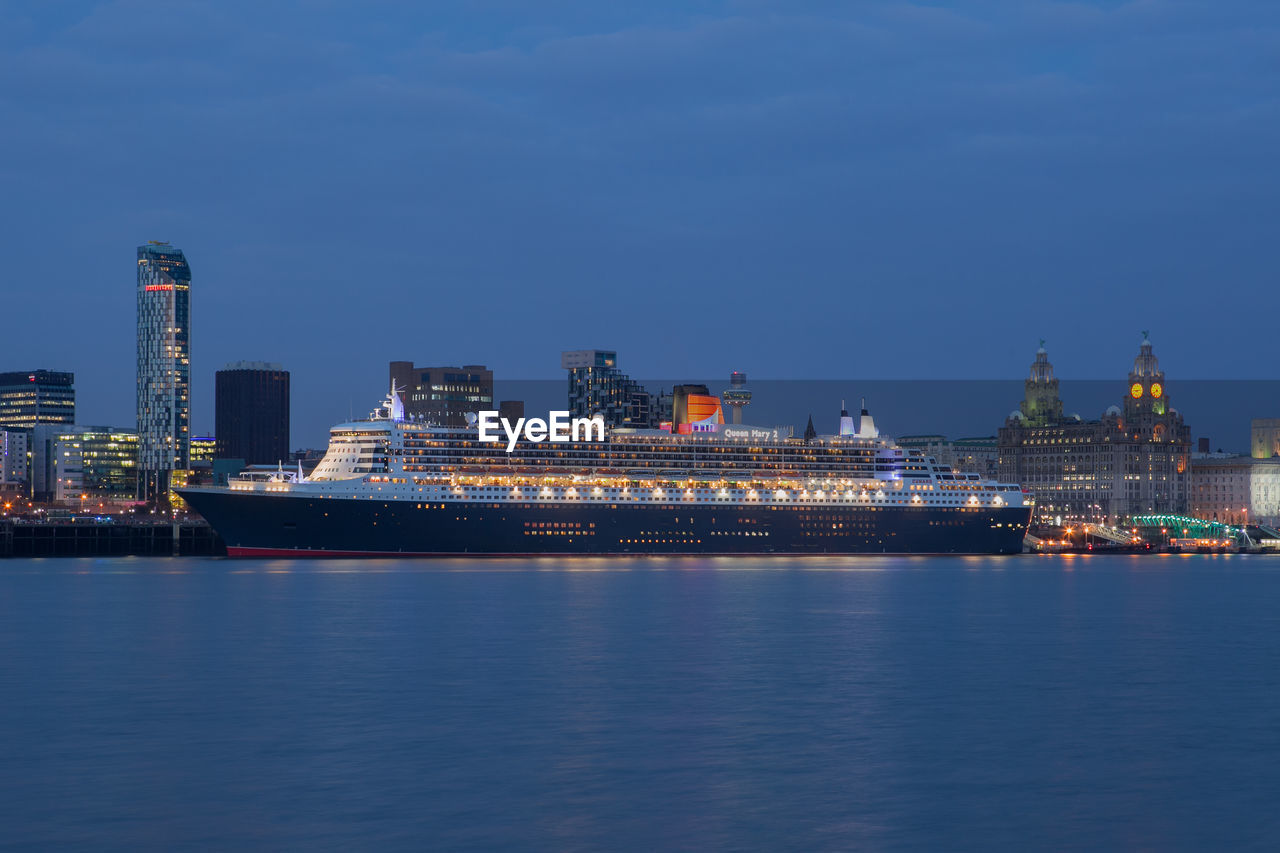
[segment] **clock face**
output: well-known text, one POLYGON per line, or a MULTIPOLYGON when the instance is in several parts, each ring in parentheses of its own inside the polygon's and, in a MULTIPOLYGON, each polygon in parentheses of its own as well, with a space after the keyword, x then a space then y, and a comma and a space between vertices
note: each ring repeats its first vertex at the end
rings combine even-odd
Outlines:
POLYGON ((1153 398, 1159 399, 1163 393, 1163 389, 1161 383, 1154 383, 1151 388, 1151 394, 1153 398))
POLYGON ((1138 399, 1142 397, 1144 389, 1140 383, 1134 383, 1130 390, 1131 395, 1134 399, 1138 399))

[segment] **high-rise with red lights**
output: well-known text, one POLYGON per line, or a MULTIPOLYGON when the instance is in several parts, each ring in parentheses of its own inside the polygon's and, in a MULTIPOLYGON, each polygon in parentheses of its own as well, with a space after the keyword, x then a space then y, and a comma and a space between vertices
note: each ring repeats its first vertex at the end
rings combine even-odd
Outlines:
POLYGON ((139 437, 139 496, 145 500, 162 499, 167 495, 173 470, 185 470, 189 467, 190 393, 190 298, 191 272, 183 252, 164 242, 150 241, 137 249, 137 430, 139 437))

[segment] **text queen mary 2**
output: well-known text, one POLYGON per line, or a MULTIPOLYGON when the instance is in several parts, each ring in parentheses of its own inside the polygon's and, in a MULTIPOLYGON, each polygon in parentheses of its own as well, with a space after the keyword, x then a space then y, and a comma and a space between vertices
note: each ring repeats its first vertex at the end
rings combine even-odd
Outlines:
POLYGON ((395 386, 370 418, 333 426, 328 451, 309 477, 289 470, 243 475, 224 486, 179 488, 178 493, 221 534, 231 557, 344 557, 466 555, 767 554, 1008 554, 1021 552, 1032 509, 1032 498, 1019 487, 956 471, 880 436, 865 408, 858 423, 842 411, 840 435, 791 438, 779 430, 724 425, 718 410, 703 422, 669 430, 604 429, 562 434, 554 441, 533 441, 527 430, 510 442, 500 431, 482 442, 479 427, 443 428, 407 418, 395 386))

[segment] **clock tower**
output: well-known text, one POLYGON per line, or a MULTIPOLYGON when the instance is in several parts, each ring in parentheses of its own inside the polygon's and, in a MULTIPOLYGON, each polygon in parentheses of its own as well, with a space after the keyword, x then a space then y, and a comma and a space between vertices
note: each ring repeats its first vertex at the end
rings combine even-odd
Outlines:
POLYGON ((1141 420, 1143 415, 1164 416, 1168 410, 1167 390, 1165 386, 1165 377, 1154 354, 1146 331, 1144 331, 1139 353, 1129 374, 1123 409, 1127 421, 1135 424, 1141 420))

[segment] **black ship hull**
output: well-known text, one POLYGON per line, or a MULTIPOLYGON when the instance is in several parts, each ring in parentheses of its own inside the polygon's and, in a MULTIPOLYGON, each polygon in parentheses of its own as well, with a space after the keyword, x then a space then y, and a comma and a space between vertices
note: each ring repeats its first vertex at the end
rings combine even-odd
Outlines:
POLYGON ((617 505, 558 503, 488 503, 470 500, 424 503, 402 500, 341 499, 182 488, 178 493, 220 533, 232 557, 446 556, 453 555, 760 554, 1020 554, 1031 513, 1031 506, 990 508, 890 506, 673 504, 617 505))

